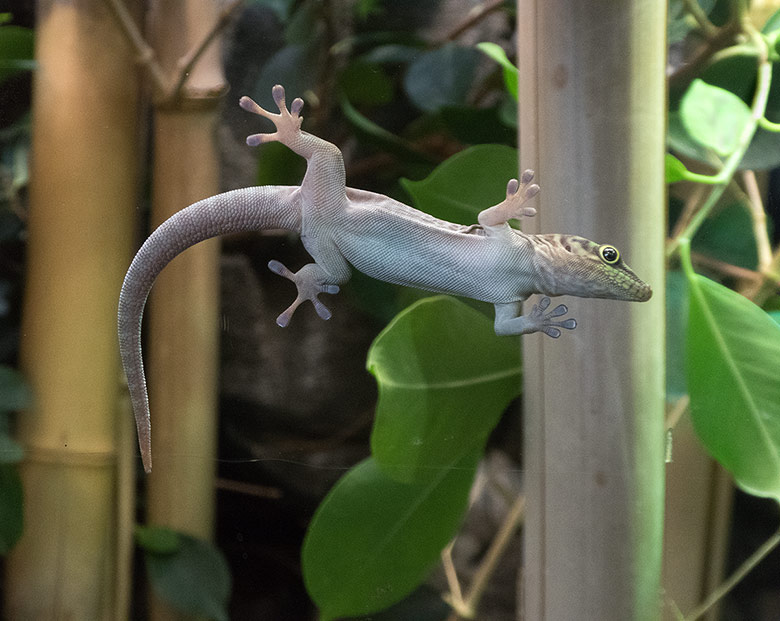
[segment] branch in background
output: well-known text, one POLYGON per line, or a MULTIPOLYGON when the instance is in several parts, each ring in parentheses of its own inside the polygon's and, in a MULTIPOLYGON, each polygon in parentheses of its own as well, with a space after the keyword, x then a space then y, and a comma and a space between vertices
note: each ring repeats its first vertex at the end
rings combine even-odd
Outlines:
POLYGON ((703 34, 706 39, 711 40, 715 38, 719 31, 718 27, 713 24, 696 0, 683 0, 683 4, 687 12, 694 18, 703 34))
POLYGON ((444 37, 444 41, 452 41, 483 19, 491 13, 501 8, 504 4, 504 0, 493 0, 473 7, 468 13, 465 20, 458 25, 444 37))
POLYGON ((730 22, 718 30, 716 34, 698 49, 686 63, 678 67, 668 75, 668 85, 681 88, 701 74, 702 68, 710 62, 716 54, 733 43, 735 37, 740 31, 740 24, 736 22, 730 22))
MULTIPOLYGON (((194 66, 209 46, 229 23, 234 13, 242 4, 242 0, 235 0, 223 9, 217 21, 199 44, 194 47, 192 51, 180 60, 178 75, 173 79, 166 75, 158 61, 154 50, 146 41, 122 0, 105 0, 120 28, 137 55, 139 64, 147 71, 152 81, 156 103, 161 106, 168 106, 185 97, 185 88, 187 80, 194 66)), ((202 96, 214 96, 213 92, 198 94, 202 96)))
POLYGON ((668 408, 668 413, 665 420, 665 429, 668 431, 672 431, 676 426, 683 415, 687 413, 689 409, 690 399, 689 395, 686 394, 678 399, 677 401, 668 408))
POLYGON ((772 261, 772 254, 771 245, 767 229, 767 222, 765 210, 754 171, 748 170, 742 173, 744 186, 749 200, 748 201, 753 224, 753 229, 757 247, 758 263, 758 271, 762 273, 769 269, 772 261))
MULTIPOLYGON (((463 597, 452 566, 449 571, 447 565, 447 555, 452 551, 449 545, 443 554, 448 581, 450 585, 450 603, 453 607, 453 612, 447 621, 456 621, 460 618, 475 619, 478 607, 490 578, 493 574, 501 557, 523 522, 525 511, 525 496, 521 495, 516 497, 488 550, 484 558, 476 571, 467 595, 463 597), (454 580, 455 589, 450 579, 450 570, 454 580)), ((452 565, 451 556, 448 563, 452 565)))
POLYGON ((212 42, 229 24, 236 10, 243 5, 243 0, 235 0, 222 10, 217 21, 201 42, 188 54, 180 59, 179 66, 179 76, 169 95, 166 99, 175 100, 181 97, 187 80, 192 69, 202 55, 208 48, 212 42))
POLYGON ((765 542, 721 585, 700 605, 685 617, 685 621, 694 621, 704 615, 729 592, 762 560, 780 544, 780 531, 778 531, 765 542))
POLYGON ((734 265, 714 258, 701 253, 691 252, 692 261, 698 265, 701 265, 729 277, 753 283, 761 281, 762 276, 759 272, 734 265))
POLYGON ((169 81, 157 60, 153 49, 146 41, 137 26, 134 20, 121 0, 104 0, 114 16, 121 30, 136 53, 140 65, 146 69, 153 83, 155 93, 166 93, 169 88, 169 81))

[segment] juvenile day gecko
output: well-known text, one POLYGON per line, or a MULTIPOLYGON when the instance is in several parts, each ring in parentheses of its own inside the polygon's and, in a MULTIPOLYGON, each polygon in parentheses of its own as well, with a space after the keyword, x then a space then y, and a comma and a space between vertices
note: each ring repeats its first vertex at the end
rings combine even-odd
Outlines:
POLYGON ((301 130, 303 101, 297 97, 287 110, 284 87, 276 85, 272 92, 280 113, 267 112, 247 96, 238 102, 243 109, 271 120, 277 128, 275 133, 250 135, 246 142, 250 147, 277 140, 307 160, 307 170, 300 186, 262 186, 234 190, 201 200, 173 215, 156 229, 139 249, 126 274, 119 298, 118 325, 120 352, 130 392, 144 469, 151 472, 151 419, 141 349, 141 320, 146 300, 156 277, 175 256, 196 243, 222 234, 269 229, 286 229, 299 233, 304 246, 314 260, 294 273, 275 259, 268 268, 297 284, 297 298, 277 319, 278 326, 286 327, 301 302, 311 301, 319 317, 329 320, 331 313, 317 296, 322 293, 335 294, 351 276, 351 266, 372 277, 392 283, 481 300, 495 304, 495 332, 501 336, 542 332, 553 338, 576 327, 575 319, 561 319, 569 310, 562 303, 549 312, 550 296, 566 295, 644 302, 652 296, 652 290, 625 264, 614 246, 596 243, 578 236, 557 234, 531 235, 509 227, 508 220, 536 214, 535 209, 523 204, 539 192, 530 169, 508 183, 505 200, 478 213, 478 225, 464 226, 441 220, 380 194, 346 187, 344 161, 337 146, 301 130), (521 303, 534 293, 545 294, 528 315, 521 315, 521 303))

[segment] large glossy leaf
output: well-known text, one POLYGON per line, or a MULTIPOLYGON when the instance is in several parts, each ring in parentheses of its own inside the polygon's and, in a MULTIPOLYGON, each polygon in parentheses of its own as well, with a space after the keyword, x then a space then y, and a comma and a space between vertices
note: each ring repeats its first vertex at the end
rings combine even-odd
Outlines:
POLYGON ((696 235, 692 243, 693 250, 724 262, 750 269, 756 269, 758 259, 752 220, 747 205, 737 202, 733 202, 720 209, 703 223, 696 235))
POLYGON ((20 477, 15 466, 7 464, 0 464, 0 555, 6 555, 13 547, 22 535, 23 525, 23 491, 20 477))
POLYGON ((692 83, 681 101, 680 112, 683 123, 689 134, 702 145, 712 149, 721 156, 728 156, 736 149, 742 130, 750 120, 750 110, 741 99, 730 91, 709 84, 697 78, 692 83))
POLYGON ((381 105, 391 103, 394 93, 393 84, 389 76, 381 65, 358 60, 350 63, 341 73, 339 77, 339 85, 344 96, 352 103, 356 105, 381 105))
POLYGON ((379 394, 371 443, 373 456, 391 477, 405 481, 423 479, 481 448, 510 401, 519 395, 521 387, 521 363, 519 339, 495 336, 491 319, 452 297, 438 296, 421 300, 398 315, 375 340, 368 353, 367 368, 377 379, 379 394))
POLYGON ((172 534, 167 529, 145 528, 137 531, 136 540, 144 549, 146 565, 149 580, 156 594, 175 608, 188 614, 201 616, 219 621, 228 621, 227 607, 231 586, 231 579, 227 563, 221 553, 211 544, 183 533, 172 534))
POLYGON ((406 484, 390 479, 371 457, 348 472, 331 491, 317 510, 305 538, 302 555, 304 580, 309 594, 319 607, 322 621, 328 621, 339 617, 363 615, 381 610, 402 599, 418 586, 437 562, 441 551, 457 531, 466 508, 469 491, 479 458, 473 453, 451 467, 440 469, 431 477, 420 483, 406 484))
MULTIPOLYGON (((751 105, 756 83, 757 59, 756 54, 747 53, 728 55, 709 65, 703 70, 701 78, 708 85, 721 88, 737 96, 747 106, 751 105)), ((747 151, 739 165, 740 169, 764 170, 780 166, 780 134, 758 128, 747 151)), ((671 107, 669 121, 668 139, 670 147, 679 153, 703 162, 711 162, 706 149, 686 129, 680 117, 680 111, 676 109, 683 94, 673 89, 670 93, 671 107)), ((780 67, 775 63, 766 111, 767 118, 774 121, 780 120, 780 67)), ((717 129, 718 133, 725 131, 725 127, 717 129)))
POLYGON ((420 54, 411 64, 404 79, 404 87, 411 100, 421 109, 427 111, 434 111, 446 105, 459 105, 465 103, 467 94, 472 86, 474 74, 481 55, 475 49, 448 44, 440 48, 420 54))
POLYGON ((710 454, 731 472, 740 487, 751 494, 770 497, 780 500, 780 350, 780 328, 767 313, 742 296, 702 276, 695 274, 688 263, 686 270, 689 286, 689 315, 687 341, 687 382, 695 431, 710 454))
POLYGON ((517 149, 502 145, 477 145, 464 150, 449 158, 435 169, 426 179, 419 181, 401 180, 402 187, 411 195, 415 207, 440 218, 462 224, 472 224, 477 222, 477 215, 481 210, 501 202, 505 197, 506 185, 509 179, 518 177, 517 149))

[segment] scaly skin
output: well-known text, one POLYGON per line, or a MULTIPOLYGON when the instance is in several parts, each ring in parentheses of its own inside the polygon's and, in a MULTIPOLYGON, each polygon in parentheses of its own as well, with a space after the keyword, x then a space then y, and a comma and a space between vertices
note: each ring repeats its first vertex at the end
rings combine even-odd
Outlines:
POLYGON ((332 314, 318 297, 323 293, 335 294, 351 274, 351 265, 368 275, 392 283, 482 300, 495 304, 495 333, 512 335, 542 332, 553 338, 576 327, 575 319, 561 319, 569 310, 562 304, 549 311, 550 296, 563 295, 644 301, 650 298, 652 290, 625 265, 616 249, 571 235, 528 235, 508 226, 509 219, 533 216, 536 210, 523 204, 539 192, 531 170, 508 182, 505 200, 479 213, 479 225, 463 226, 440 220, 382 195, 346 187, 342 154, 336 146, 300 130, 303 101, 295 98, 288 111, 283 87, 276 85, 272 92, 280 113, 269 113, 247 97, 240 98, 240 107, 273 121, 277 131, 247 137, 250 146, 277 140, 307 160, 307 171, 301 186, 265 186, 235 190, 202 200, 180 211, 157 228, 140 248, 128 271, 120 293, 118 317, 120 352, 130 392, 145 471, 151 471, 151 434, 149 405, 141 352, 141 320, 147 296, 157 275, 178 253, 207 238, 234 232, 284 228, 300 234, 304 246, 314 260, 295 273, 277 261, 271 261, 268 268, 296 284, 298 295, 291 305, 276 320, 281 327, 287 326, 298 306, 310 300, 320 318, 328 319, 332 314), (521 303, 533 293, 546 294, 528 315, 520 316, 521 303))

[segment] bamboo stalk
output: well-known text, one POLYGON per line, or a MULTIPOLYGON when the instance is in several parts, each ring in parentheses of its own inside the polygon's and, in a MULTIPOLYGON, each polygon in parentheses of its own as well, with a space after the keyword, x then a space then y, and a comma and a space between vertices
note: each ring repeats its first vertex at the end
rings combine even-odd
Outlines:
POLYGON ((132 56, 99 0, 70 3, 42 0, 38 3, 33 108, 32 159, 28 228, 27 277, 23 311, 21 363, 35 395, 34 406, 18 418, 18 436, 27 451, 21 470, 25 494, 25 532, 7 563, 5 619, 111 619, 126 616, 116 592, 114 576, 128 574, 129 556, 119 550, 118 524, 126 521, 117 509, 117 432, 115 427, 119 390, 119 372, 115 323, 118 289, 130 255, 137 174, 136 139, 137 84, 132 56))
POLYGON ((619 247, 640 276, 654 286, 653 300, 644 304, 597 300, 563 299, 579 322, 578 330, 555 341, 539 334, 524 338, 525 462, 528 508, 525 526, 524 618, 542 621, 556 619, 658 619, 660 614, 659 597, 663 516, 664 223, 665 12, 664 5, 633 0, 627 2, 540 0, 518 4, 521 168, 535 168, 541 188, 534 231, 574 233, 619 247))

